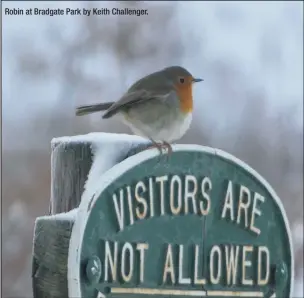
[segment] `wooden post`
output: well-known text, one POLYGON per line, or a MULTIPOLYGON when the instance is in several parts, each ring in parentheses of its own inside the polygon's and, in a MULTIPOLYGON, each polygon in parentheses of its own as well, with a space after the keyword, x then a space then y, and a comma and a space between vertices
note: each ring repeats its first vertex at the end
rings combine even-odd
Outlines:
POLYGON ((77 136, 69 138, 65 137, 52 140, 51 171, 51 192, 49 216, 40 217, 36 219, 34 234, 33 249, 32 282, 33 280, 33 294, 34 298, 68 298, 67 277, 67 262, 69 243, 72 229, 85 185, 92 166, 95 154, 97 150, 103 150, 106 164, 100 165, 100 173, 107 170, 111 167, 128 157, 148 147, 150 144, 144 140, 135 136, 106 134, 102 133, 96 133, 83 136, 77 136))
POLYGON ((69 211, 79 206, 84 188, 92 163, 93 159, 92 144, 88 142, 81 143, 77 142, 63 142, 59 140, 52 141, 51 171, 51 191, 50 210, 50 214, 56 214, 69 211))
POLYGON ((68 216, 61 216, 59 215, 50 217, 50 216, 41 217, 36 220, 35 226, 33 248, 32 280, 33 282, 33 297, 36 298, 48 297, 53 298, 59 298, 68 297, 67 278, 67 257, 71 233, 75 218, 71 215, 76 215, 77 209, 68 216))

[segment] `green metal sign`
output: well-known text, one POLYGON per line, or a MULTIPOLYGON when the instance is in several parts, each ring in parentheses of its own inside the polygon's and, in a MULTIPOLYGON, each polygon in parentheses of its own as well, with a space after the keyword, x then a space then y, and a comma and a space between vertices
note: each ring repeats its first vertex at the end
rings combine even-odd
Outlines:
POLYGON ((281 202, 267 182, 257 173, 241 161, 223 151, 194 145, 176 145, 171 156, 160 161, 157 150, 147 150, 125 160, 111 169, 99 179, 97 188, 91 191, 91 195, 84 195, 73 230, 70 243, 68 268, 69 296, 90 298, 103 297, 123 298, 164 297, 290 297, 293 283, 293 259, 290 233, 286 216, 281 202))

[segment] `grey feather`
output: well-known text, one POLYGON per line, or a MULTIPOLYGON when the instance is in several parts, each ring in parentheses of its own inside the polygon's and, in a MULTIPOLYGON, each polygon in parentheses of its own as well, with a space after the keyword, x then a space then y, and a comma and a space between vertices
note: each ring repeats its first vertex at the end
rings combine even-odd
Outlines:
POLYGON ((146 101, 158 99, 159 100, 165 100, 168 96, 170 93, 170 89, 168 88, 162 88, 164 89, 157 92, 157 93, 145 90, 139 90, 132 92, 127 93, 119 100, 112 105, 106 112, 103 116, 102 118, 106 119, 111 117, 121 110, 126 110, 135 105, 140 104, 146 101))

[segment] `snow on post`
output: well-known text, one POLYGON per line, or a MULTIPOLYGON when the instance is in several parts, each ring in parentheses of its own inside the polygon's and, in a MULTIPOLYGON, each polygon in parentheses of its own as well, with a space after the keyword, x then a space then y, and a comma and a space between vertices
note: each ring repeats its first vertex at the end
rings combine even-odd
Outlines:
POLYGON ((51 143, 52 152, 51 155, 51 192, 49 216, 43 216, 36 219, 33 244, 33 264, 32 268, 33 290, 34 298, 48 297, 51 298, 68 298, 67 277, 67 263, 69 243, 72 229, 83 192, 93 192, 95 187, 94 185, 97 178, 117 163, 149 146, 149 143, 140 137, 122 134, 90 133, 91 134, 68 137, 62 137, 53 139, 51 143))

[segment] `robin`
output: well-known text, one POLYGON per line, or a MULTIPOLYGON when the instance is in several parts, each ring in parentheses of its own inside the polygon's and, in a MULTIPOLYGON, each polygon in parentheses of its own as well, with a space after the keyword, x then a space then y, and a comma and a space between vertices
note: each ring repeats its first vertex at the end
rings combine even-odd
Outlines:
POLYGON ((120 99, 116 102, 108 102, 97 104, 81 106, 76 109, 76 115, 80 116, 100 111, 106 111, 101 118, 106 119, 116 116, 132 129, 133 133, 148 139, 162 152, 162 148, 168 148, 168 153, 173 152, 170 143, 177 140, 183 136, 190 126, 192 119, 193 104, 192 87, 193 83, 199 82, 204 80, 198 78, 194 78, 189 71, 182 67, 178 66, 172 66, 146 76, 134 83, 120 99))

